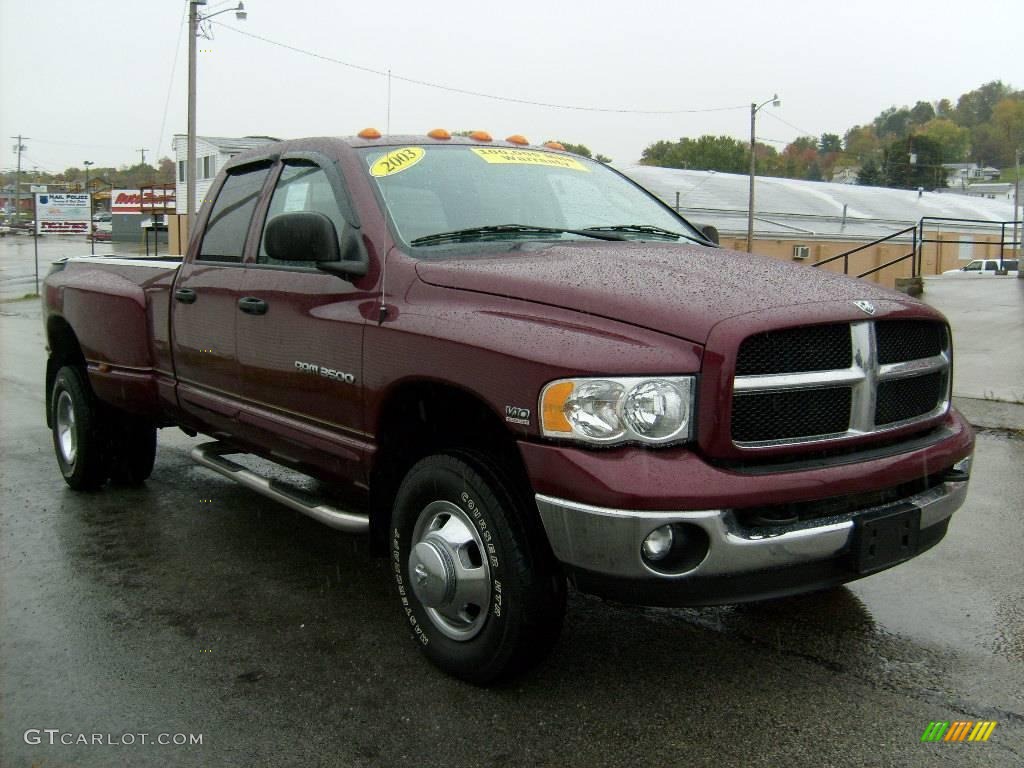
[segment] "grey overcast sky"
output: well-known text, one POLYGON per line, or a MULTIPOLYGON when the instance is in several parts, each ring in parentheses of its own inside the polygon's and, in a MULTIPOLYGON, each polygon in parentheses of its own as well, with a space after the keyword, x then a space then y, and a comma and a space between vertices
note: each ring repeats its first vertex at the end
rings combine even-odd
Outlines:
MULTIPOLYGON (((523 0, 495 3, 383 1, 247 0, 248 21, 238 22, 230 11, 215 19, 243 32, 374 70, 502 97, 557 104, 654 111, 734 109, 661 115, 579 111, 499 101, 392 80, 390 126, 393 133, 423 133, 434 127, 489 130, 497 139, 519 132, 535 143, 554 138, 582 143, 623 163, 634 161, 651 141, 710 133, 749 138, 749 104, 779 94, 782 108, 765 107, 758 122, 758 138, 786 143, 802 133, 842 132, 891 106, 956 96, 994 79, 1024 88, 1024 48, 1020 46, 1024 4, 1019 0, 900 0, 733 2, 637 1, 539 2, 523 0)), ((4 143, 1 167, 14 168, 11 135, 28 135, 23 166, 57 172, 88 159, 100 166, 134 164, 145 147, 148 161, 171 153, 171 137, 186 130, 187 0, 0 0, 0 130, 4 143)), ((313 135, 349 135, 369 125, 385 129, 388 119, 386 78, 270 44, 217 25, 213 40, 199 39, 198 134, 227 136, 270 135, 285 138, 313 135)), ((238 1, 210 1, 205 13, 232 8, 238 1)))

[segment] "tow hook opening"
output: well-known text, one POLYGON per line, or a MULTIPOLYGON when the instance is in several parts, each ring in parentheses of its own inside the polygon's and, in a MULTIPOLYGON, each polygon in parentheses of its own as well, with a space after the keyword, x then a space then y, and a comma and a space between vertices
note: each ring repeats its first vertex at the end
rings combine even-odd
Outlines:
POLYGON ((967 482, 970 476, 972 461, 972 456, 969 456, 955 463, 952 467, 943 474, 942 479, 945 482, 967 482))

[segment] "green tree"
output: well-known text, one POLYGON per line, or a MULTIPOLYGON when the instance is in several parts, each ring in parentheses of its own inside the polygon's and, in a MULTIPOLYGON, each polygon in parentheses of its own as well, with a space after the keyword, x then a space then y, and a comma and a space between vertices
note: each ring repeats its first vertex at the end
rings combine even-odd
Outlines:
POLYGON ((873 126, 855 126, 846 132, 844 139, 844 145, 846 153, 862 161, 866 158, 879 152, 881 148, 881 143, 873 126))
POLYGON ((838 134, 830 133, 823 133, 820 138, 818 144, 818 150, 820 154, 837 153, 842 151, 842 143, 838 134))
POLYGON ((920 130, 920 135, 924 135, 938 143, 941 148, 942 162, 947 163, 962 162, 967 155, 970 143, 970 131, 955 124, 952 120, 944 118, 935 118, 924 125, 920 130))
POLYGON ((890 138, 902 139, 907 135, 911 124, 911 114, 909 109, 905 107, 899 108, 892 106, 881 113, 874 119, 873 125, 878 136, 883 139, 890 138))
POLYGON ((594 158, 598 162, 605 164, 609 164, 613 162, 613 159, 607 156, 600 153, 597 153, 594 158))
POLYGON ((168 157, 164 157, 159 160, 157 171, 157 183, 166 184, 174 183, 175 179, 176 169, 174 161, 168 157))
POLYGON ((997 134, 1003 142, 1002 152, 998 160, 1000 167, 1011 164, 1016 150, 1024 149, 1024 100, 1017 98, 1006 98, 997 103, 993 110, 991 123, 997 134))
POLYGON ((930 190, 945 186, 945 173, 942 167, 942 147, 938 142, 924 135, 915 135, 902 139, 894 140, 884 149, 883 164, 887 186, 908 189, 924 188, 930 190))
POLYGON ((734 173, 742 173, 747 170, 749 163, 749 151, 746 144, 728 136, 703 135, 696 139, 682 138, 677 142, 658 141, 644 149, 641 159, 641 164, 675 168, 687 168, 699 170, 712 170, 734 173))
POLYGON ((971 128, 989 121, 996 104, 1013 93, 1012 89, 998 80, 987 83, 976 89, 964 94, 959 97, 953 117, 958 124, 971 128))
POLYGON ((935 109, 928 101, 918 101, 910 111, 910 119, 911 124, 918 126, 925 124, 936 117, 935 109))
POLYGON ((858 174, 857 184, 865 186, 885 186, 885 179, 882 167, 878 161, 874 156, 869 156, 862 164, 858 174))
POLYGON ((592 158, 593 156, 592 152, 586 145, 580 144, 576 144, 564 141, 557 141, 564 147, 566 151, 588 158, 592 158))

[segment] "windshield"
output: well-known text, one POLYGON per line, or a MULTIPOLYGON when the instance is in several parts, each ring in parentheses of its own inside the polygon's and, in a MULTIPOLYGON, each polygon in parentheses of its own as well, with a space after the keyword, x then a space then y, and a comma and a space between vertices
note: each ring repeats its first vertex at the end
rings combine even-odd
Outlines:
POLYGON ((469 145, 439 146, 411 146, 358 150, 382 200, 389 210, 399 238, 409 245, 429 247, 455 242, 536 239, 651 239, 674 241, 680 239, 707 243, 700 233, 651 196, 604 165, 581 157, 539 150, 469 145))

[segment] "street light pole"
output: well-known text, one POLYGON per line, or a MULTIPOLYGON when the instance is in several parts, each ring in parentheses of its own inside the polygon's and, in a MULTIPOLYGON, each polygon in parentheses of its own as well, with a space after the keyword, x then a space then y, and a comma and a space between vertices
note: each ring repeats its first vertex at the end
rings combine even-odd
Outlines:
POLYGON ((750 139, 750 159, 749 182, 748 216, 746 246, 746 252, 752 252, 753 227, 754 213, 756 161, 755 149, 756 145, 756 115, 758 111, 769 103, 777 107, 782 105, 776 93, 772 98, 759 105, 751 102, 750 139))
POLYGON ((196 43, 199 16, 197 8, 200 0, 192 0, 189 4, 189 35, 187 142, 186 173, 187 180, 186 207, 186 227, 190 238, 193 231, 192 222, 195 209, 196 183, 196 43))
POLYGON ((86 193, 89 197, 89 220, 88 227, 90 243, 90 248, 91 254, 95 255, 95 246, 93 214, 92 198, 89 185, 89 167, 95 163, 92 161, 83 161, 86 176, 85 189, 86 193))

